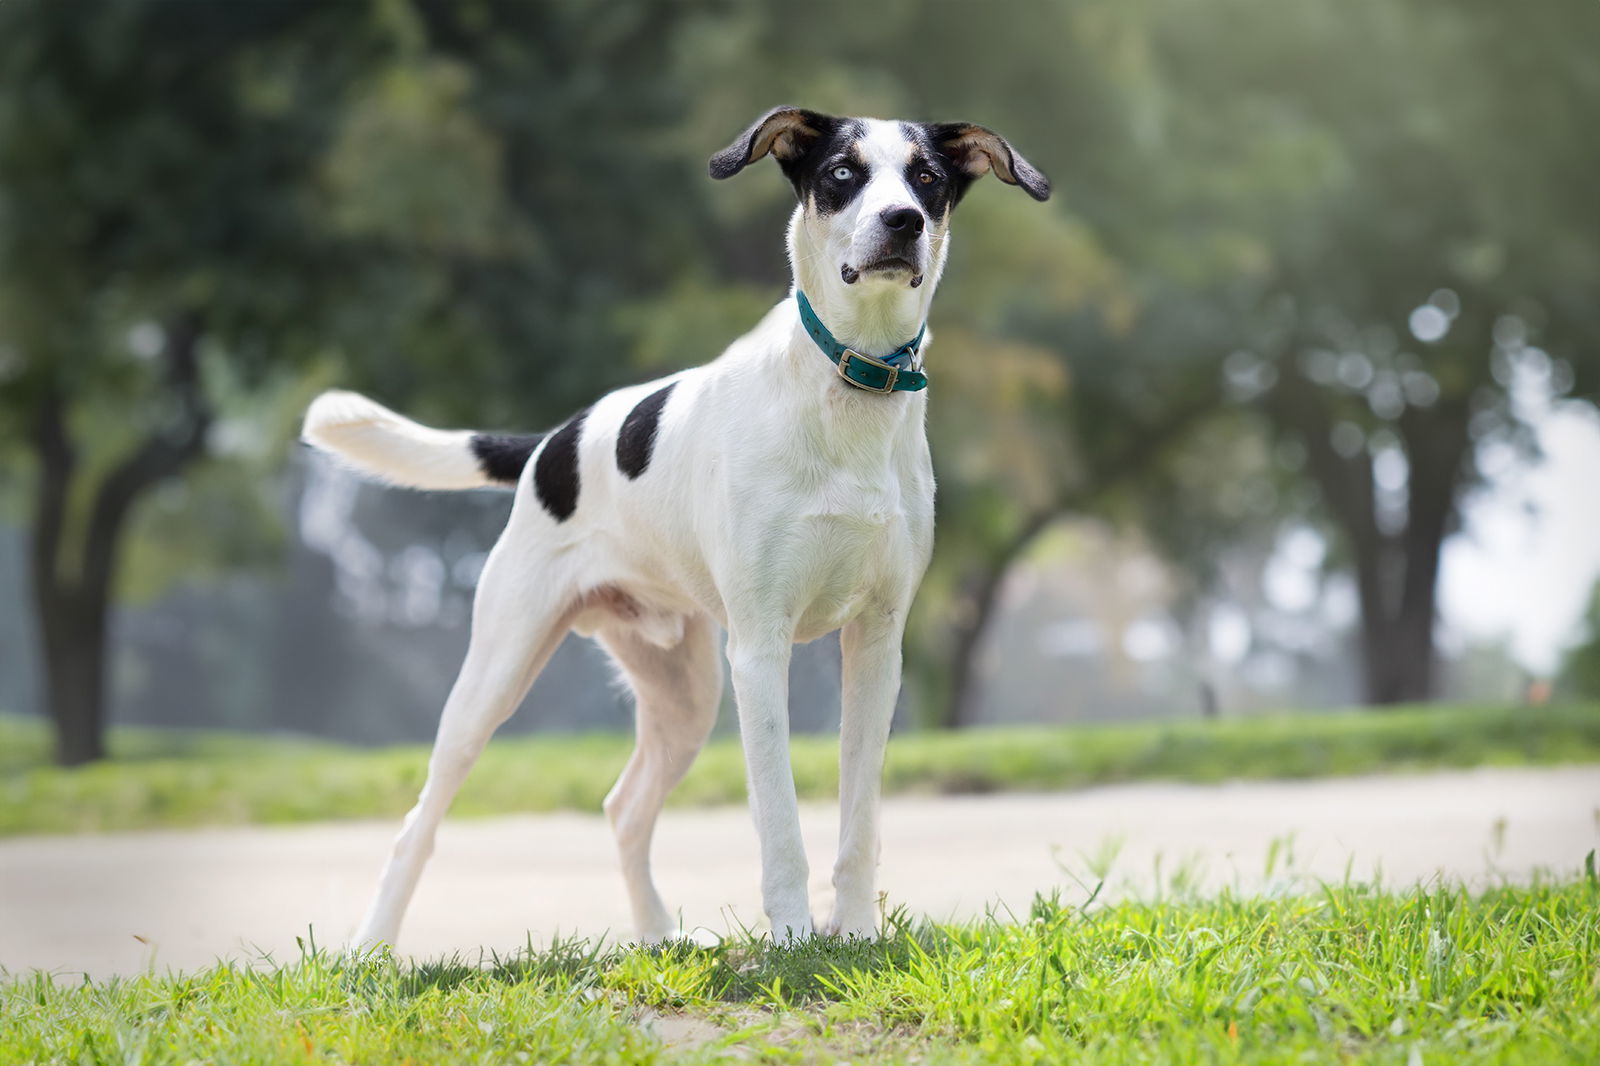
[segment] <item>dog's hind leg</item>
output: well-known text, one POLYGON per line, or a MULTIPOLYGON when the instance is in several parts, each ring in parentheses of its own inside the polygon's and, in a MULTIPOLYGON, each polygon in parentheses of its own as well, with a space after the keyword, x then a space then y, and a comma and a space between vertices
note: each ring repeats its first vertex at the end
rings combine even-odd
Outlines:
POLYGON ((625 673, 636 698, 636 748, 603 805, 613 827, 637 933, 641 939, 653 943, 679 931, 679 924, 668 912, 656 888, 651 871, 650 848, 656 821, 667 796, 685 775, 713 727, 724 680, 714 622, 704 615, 687 619, 680 644, 666 649, 644 640, 633 627, 618 625, 602 628, 596 636, 625 673))
POLYGON ((395 942, 402 916, 433 847, 436 830, 457 792, 494 730, 510 716, 569 628, 574 609, 572 599, 547 576, 529 574, 529 545, 504 535, 484 567, 474 604, 471 637, 465 660, 443 710, 421 795, 407 816, 379 882, 377 893, 353 942, 360 948, 395 942))

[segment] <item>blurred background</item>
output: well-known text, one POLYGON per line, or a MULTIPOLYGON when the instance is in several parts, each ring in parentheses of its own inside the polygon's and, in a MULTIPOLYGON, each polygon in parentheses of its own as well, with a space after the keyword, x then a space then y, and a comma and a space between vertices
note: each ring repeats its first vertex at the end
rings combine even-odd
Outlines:
MULTIPOLYGON (((76 764, 104 756, 107 725, 147 724, 298 733, 370 745, 427 739, 461 657, 475 575, 510 506, 505 493, 419 495, 364 485, 296 445, 298 417, 318 389, 351 386, 424 421, 489 429, 547 428, 607 389, 710 359, 788 291, 782 232, 793 195, 774 167, 713 184, 705 160, 768 106, 983 124, 1002 132, 1055 182, 1044 206, 994 181, 977 185, 959 210, 950 265, 934 308, 929 430, 939 481, 937 551, 911 623, 904 728, 1246 715, 1263 709, 1600 697, 1600 195, 1598 8, 1589 0, 1210 0, 1040 0, 1020 5, 890 0, 792 3, 347 0, 343 2, 0 2, 0 711, 50 722, 54 758, 76 764)), ((505 731, 623 729, 630 713, 595 649, 571 639, 505 731)), ((837 726, 837 642, 798 649, 792 709, 797 730, 837 726)))

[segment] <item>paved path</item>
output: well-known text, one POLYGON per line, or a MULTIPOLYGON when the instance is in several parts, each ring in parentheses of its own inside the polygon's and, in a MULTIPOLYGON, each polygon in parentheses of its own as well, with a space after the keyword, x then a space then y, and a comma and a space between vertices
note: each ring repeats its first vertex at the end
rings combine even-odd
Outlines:
MULTIPOLYGON (((1120 892, 1152 893, 1182 867, 1203 885, 1274 891, 1286 885, 1284 862, 1267 874, 1269 851, 1290 858, 1288 878, 1370 877, 1377 870, 1389 884, 1407 884, 1442 873, 1481 882, 1498 877, 1525 878, 1538 868, 1572 872, 1600 841, 1600 766, 1538 770, 1481 770, 1412 776, 1194 786, 1155 784, 1101 788, 1071 793, 892 799, 886 803, 881 880, 892 901, 938 917, 976 915, 997 901, 1024 913, 1034 892, 1060 888, 1068 899, 1084 896, 1093 865, 1120 844, 1108 881, 1120 892)), ((204 967, 218 957, 251 958, 264 949, 280 961, 296 957, 295 938, 313 925, 319 943, 336 944, 355 924, 398 821, 0 840, 0 965, 14 973, 35 968, 101 974, 204 967)), ((598 816, 553 813, 446 823, 402 933, 402 950, 419 955, 513 949, 556 932, 594 934, 627 929, 627 911, 606 825, 598 816)), ((658 835, 658 875, 670 905, 681 907, 686 924, 719 930, 760 921, 755 834, 743 809, 668 810, 658 835)), ((836 815, 821 805, 803 808, 816 912, 825 914, 836 815)))

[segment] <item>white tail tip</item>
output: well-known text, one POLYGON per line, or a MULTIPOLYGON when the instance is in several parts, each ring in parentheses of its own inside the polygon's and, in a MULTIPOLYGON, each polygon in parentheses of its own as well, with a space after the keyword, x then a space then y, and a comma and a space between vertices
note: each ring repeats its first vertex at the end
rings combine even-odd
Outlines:
POLYGON ((393 484, 415 488, 444 490, 476 488, 491 484, 471 450, 472 431, 433 429, 412 421, 359 394, 336 389, 319 395, 308 408, 302 431, 302 440, 335 456, 359 472, 393 484))

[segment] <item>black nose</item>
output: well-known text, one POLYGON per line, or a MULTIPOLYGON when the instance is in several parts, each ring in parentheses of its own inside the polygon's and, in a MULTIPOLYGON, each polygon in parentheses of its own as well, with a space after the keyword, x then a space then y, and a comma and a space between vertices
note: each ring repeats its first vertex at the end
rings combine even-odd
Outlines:
POLYGON ((922 234, 925 224, 925 218, 919 210, 909 207, 888 208, 880 213, 880 218, 885 227, 892 231, 905 231, 905 236, 914 236, 922 234))

